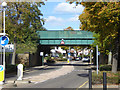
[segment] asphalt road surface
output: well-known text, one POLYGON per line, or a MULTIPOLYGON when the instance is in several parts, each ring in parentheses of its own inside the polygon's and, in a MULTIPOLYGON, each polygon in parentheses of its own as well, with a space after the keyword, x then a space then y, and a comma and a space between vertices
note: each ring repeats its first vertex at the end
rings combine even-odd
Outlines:
MULTIPOLYGON (((73 89, 82 88, 86 88, 84 87, 88 88, 88 86, 86 86, 86 84, 88 81, 88 75, 89 77, 88 70, 89 66, 88 65, 83 63, 80 61, 75 61, 75 64, 71 64, 71 66, 74 66, 74 70, 70 73, 59 77, 54 79, 51 79, 41 83, 35 83, 37 84, 33 83, 35 84, 32 83, 28 85, 25 85, 24 88, 75 88, 73 89)), ((63 64, 56 64, 55 67, 59 66, 58 67, 65 65, 63 64)))

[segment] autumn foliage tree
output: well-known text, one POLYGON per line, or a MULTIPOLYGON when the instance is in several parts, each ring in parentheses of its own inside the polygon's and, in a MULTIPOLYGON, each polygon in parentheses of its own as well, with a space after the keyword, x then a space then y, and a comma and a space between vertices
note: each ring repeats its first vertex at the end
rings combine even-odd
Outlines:
POLYGON ((70 26, 64 29, 65 30, 75 30, 70 26))
POLYGON ((119 42, 120 36, 120 2, 82 2, 81 4, 85 7, 84 11, 79 17, 79 18, 81 22, 81 29, 84 30, 88 30, 99 34, 99 38, 101 45, 101 50, 102 52, 104 48, 105 49, 111 50, 112 48, 113 54, 114 52, 113 59, 113 64, 112 71, 115 72, 117 71, 118 58, 120 41, 119 42), (108 48, 109 46, 110 48, 108 48))
POLYGON ((104 2, 101 0, 101 2, 89 2, 89 0, 82 0, 81 2, 77 2, 77 0, 74 0, 71 2, 71 0, 66 0, 69 1, 71 3, 75 2, 76 2, 76 6, 78 4, 82 4, 85 8, 83 12, 79 17, 81 23, 80 28, 83 30, 88 30, 94 32, 98 34, 98 40, 100 48, 101 53, 102 52, 107 49, 110 51, 111 49, 113 53, 113 61, 112 68, 112 72, 116 73, 117 69, 117 66, 120 66, 118 62, 120 62, 119 58, 120 54, 119 56, 120 46, 120 40, 119 42, 120 38, 120 2, 111 2, 113 1, 108 2, 104 2))

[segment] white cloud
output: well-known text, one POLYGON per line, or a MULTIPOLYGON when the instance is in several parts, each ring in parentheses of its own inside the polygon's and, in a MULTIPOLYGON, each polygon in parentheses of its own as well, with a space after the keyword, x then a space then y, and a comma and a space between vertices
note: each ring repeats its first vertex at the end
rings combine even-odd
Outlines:
POLYGON ((46 22, 62 22, 64 20, 62 18, 53 16, 48 16, 50 17, 46 18, 46 22))
POLYGON ((75 16, 68 19, 68 21, 78 21, 79 19, 79 15, 75 15, 75 16))
POLYGON ((85 8, 81 5, 76 6, 75 3, 70 4, 68 3, 61 3, 57 5, 54 10, 55 12, 64 13, 82 13, 82 12, 84 9, 85 8))
POLYGON ((50 16, 49 17, 45 19, 47 23, 48 22, 62 22, 75 21, 79 21, 79 15, 75 15, 74 17, 64 19, 60 17, 50 16))
MULTIPOLYGON (((75 23, 78 24, 78 28, 80 23, 78 19, 79 15, 75 15, 75 16, 67 18, 58 17, 54 16, 48 16, 46 19, 46 24, 44 24, 48 26, 52 28, 48 28, 51 30, 55 28, 55 30, 58 30, 59 28, 63 29, 67 27, 68 26, 72 26, 74 28, 74 25, 75 23), (71 23, 72 23, 72 24, 71 25, 71 23), (74 23, 74 24, 73 25, 73 23, 74 23)), ((79 29, 74 29, 76 30, 77 30, 79 29)))
POLYGON ((46 17, 46 24, 51 26, 54 27, 59 26, 63 26, 64 24, 64 19, 60 17, 50 16, 49 15, 47 19, 46 17))
POLYGON ((78 19, 79 15, 75 15, 74 17, 66 18, 65 19, 61 17, 49 16, 47 16, 49 17, 45 19, 47 24, 51 25, 52 26, 65 26, 66 23, 74 22, 78 22, 79 20, 78 19))

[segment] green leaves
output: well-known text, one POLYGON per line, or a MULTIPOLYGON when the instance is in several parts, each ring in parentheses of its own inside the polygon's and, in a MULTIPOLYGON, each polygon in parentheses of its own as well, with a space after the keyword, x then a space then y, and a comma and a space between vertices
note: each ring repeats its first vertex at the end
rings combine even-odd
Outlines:
POLYGON ((43 17, 43 15, 40 10, 41 5, 45 4, 43 2, 37 3, 37 2, 32 3, 28 2, 16 2, 18 3, 13 2, 9 2, 6 10, 6 32, 8 35, 10 39, 10 42, 14 43, 15 41, 18 44, 22 45, 23 44, 29 44, 31 45, 27 47, 34 46, 33 44, 34 44, 38 45, 36 44, 38 41, 38 37, 36 31, 38 30, 42 30, 42 27, 45 31, 45 27, 44 29, 43 26, 44 21, 41 17, 42 15, 43 17))

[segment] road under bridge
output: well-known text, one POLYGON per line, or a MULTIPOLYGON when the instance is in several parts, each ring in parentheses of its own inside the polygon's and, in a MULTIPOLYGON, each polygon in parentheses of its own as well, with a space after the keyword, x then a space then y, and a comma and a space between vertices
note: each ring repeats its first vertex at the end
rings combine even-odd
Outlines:
POLYGON ((44 52, 44 54, 49 54, 50 52, 50 47, 53 46, 58 46, 56 47, 61 46, 90 46, 94 41, 93 33, 89 31, 77 30, 69 31, 61 30, 59 31, 37 31, 38 34, 40 39, 39 40, 38 52, 44 52))

